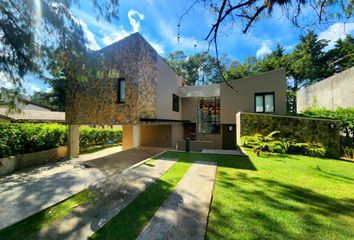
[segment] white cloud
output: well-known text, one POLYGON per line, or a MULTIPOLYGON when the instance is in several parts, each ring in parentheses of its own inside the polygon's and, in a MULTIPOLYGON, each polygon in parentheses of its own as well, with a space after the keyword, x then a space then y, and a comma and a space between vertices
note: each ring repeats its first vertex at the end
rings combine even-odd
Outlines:
POLYGON ((137 21, 135 18, 134 20, 134 16, 138 17, 140 20, 144 20, 144 14, 141 13, 135 10, 131 9, 128 12, 128 17, 131 25, 133 29, 133 32, 139 32, 140 28, 140 21, 137 21))
POLYGON ((78 19, 78 21, 81 26, 84 33, 86 37, 88 42, 87 47, 91 49, 92 50, 99 50, 101 48, 97 42, 94 35, 92 31, 91 32, 87 25, 82 19, 78 19))
MULTIPOLYGON (((145 19, 144 14, 132 9, 128 10, 128 17, 132 30, 128 30, 122 25, 117 26, 111 23, 104 21, 97 21, 97 19, 83 11, 78 9, 74 9, 74 14, 78 17, 83 20, 90 26, 98 29, 98 33, 95 37, 97 38, 97 35, 101 35, 100 39, 105 46, 109 45, 118 41, 126 37, 135 32, 139 32, 141 28, 140 21, 145 19)), ((155 42, 143 34, 142 34, 147 40, 154 48, 159 54, 165 54, 164 47, 161 43, 155 42)))
POLYGON ((346 35, 352 32, 354 32, 354 23, 346 23, 348 24, 342 23, 335 23, 327 28, 325 31, 321 32, 318 36, 319 39, 323 39, 328 40, 330 41, 326 50, 328 50, 334 47, 335 43, 338 39, 342 39, 346 37, 346 35))
POLYGON ((48 87, 45 91, 47 93, 49 93, 53 91, 53 88, 52 87, 48 87))
POLYGON ((271 42, 272 44, 271 40, 265 40, 261 43, 261 47, 257 50, 256 55, 257 58, 260 58, 266 55, 271 53, 272 52, 271 47, 271 42))
POLYGON ((25 84, 25 88, 26 92, 30 95, 32 95, 36 92, 40 92, 41 91, 40 86, 39 88, 36 84, 28 82, 26 83, 25 84))

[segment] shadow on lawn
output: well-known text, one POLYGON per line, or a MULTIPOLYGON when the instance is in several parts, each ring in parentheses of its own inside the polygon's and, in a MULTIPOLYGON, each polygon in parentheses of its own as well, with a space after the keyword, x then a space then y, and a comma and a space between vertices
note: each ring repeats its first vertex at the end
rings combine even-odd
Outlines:
POLYGON ((208 239, 223 239, 232 236, 222 236, 225 232, 229 233, 232 232, 237 234, 232 237, 241 239, 247 236, 252 239, 354 239, 354 232, 349 225, 354 222, 354 199, 340 199, 334 198, 317 193, 309 189, 294 185, 286 184, 277 181, 255 177, 249 177, 247 174, 240 172, 235 175, 231 176, 224 172, 219 179, 219 183, 221 187, 234 188, 233 194, 238 205, 233 207, 233 210, 224 208, 222 201, 216 202, 211 209, 213 213, 213 221, 208 229, 208 239))
POLYGON ((169 158, 174 159, 178 159, 179 162, 191 162, 200 161, 213 162, 217 163, 218 167, 232 168, 239 169, 257 171, 256 167, 254 165, 248 156, 227 155, 213 154, 200 153, 192 152, 187 153, 185 152, 174 152, 170 151, 172 152, 167 152, 155 157, 154 159, 169 158))

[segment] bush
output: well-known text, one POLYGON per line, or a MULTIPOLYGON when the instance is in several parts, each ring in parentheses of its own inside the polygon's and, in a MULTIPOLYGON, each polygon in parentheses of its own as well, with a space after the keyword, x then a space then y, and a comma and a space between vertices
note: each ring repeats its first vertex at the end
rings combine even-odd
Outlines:
POLYGON ((298 154, 310 156, 323 157, 327 151, 321 143, 298 143, 285 138, 280 138, 280 131, 275 131, 265 136, 260 134, 256 134, 253 136, 243 136, 241 139, 241 146, 251 148, 259 155, 261 151, 271 152, 276 153, 283 153, 298 154))
MULTIPOLYGON (((38 124, 28 123, 10 124, 4 123, 0 125, 0 158, 20 154, 42 151, 58 147, 67 145, 67 126, 60 124, 38 124)), ((84 148, 89 146, 116 143, 120 142, 122 138, 122 131, 115 129, 99 129, 86 127, 82 127, 80 130, 80 147, 84 148)))
POLYGON ((121 142, 122 138, 122 132, 121 130, 113 129, 99 129, 87 127, 81 127, 80 130, 80 146, 81 148, 85 148, 90 146, 99 145, 111 144, 121 142))

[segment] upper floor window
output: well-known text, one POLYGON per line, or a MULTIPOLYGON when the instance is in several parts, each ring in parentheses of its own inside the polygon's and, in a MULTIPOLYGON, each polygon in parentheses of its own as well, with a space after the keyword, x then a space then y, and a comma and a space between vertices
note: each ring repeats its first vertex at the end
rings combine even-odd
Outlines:
POLYGON ((117 94, 118 98, 118 103, 124 103, 125 101, 125 79, 123 78, 119 78, 118 81, 118 87, 117 92, 118 90, 118 96, 117 94))
POLYGON ((220 132, 220 98, 218 97, 209 97, 205 98, 198 98, 198 120, 197 129, 198 133, 213 134, 219 134, 220 132))
POLYGON ((259 112, 272 113, 275 111, 275 96, 274 92, 270 92, 272 93, 256 93, 255 96, 255 112, 259 112))
POLYGON ((174 94, 172 96, 173 103, 172 106, 172 110, 176 112, 179 112, 179 96, 178 96, 174 94))

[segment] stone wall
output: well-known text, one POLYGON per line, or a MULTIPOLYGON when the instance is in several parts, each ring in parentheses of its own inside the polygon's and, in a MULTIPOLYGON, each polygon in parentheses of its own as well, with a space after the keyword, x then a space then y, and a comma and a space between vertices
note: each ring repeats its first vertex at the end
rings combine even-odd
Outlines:
POLYGON ((237 138, 237 142, 239 145, 241 136, 253 135, 258 133, 266 135, 274 131, 280 131, 283 136, 292 139, 294 139, 298 142, 314 142, 321 143, 327 148, 327 156, 336 158, 340 158, 340 134, 339 136, 340 124, 338 121, 332 120, 319 119, 289 116, 277 115, 261 114, 240 112, 236 114, 237 138))
POLYGON ((117 42, 94 53, 92 57, 102 58, 104 62, 104 68, 102 71, 105 77, 102 79, 91 79, 85 82, 72 82, 68 81, 66 115, 66 119, 69 124, 87 124, 110 125, 115 125, 134 124, 138 123, 140 118, 156 118, 156 94, 157 72, 157 53, 150 45, 139 33, 135 33, 122 40, 117 42), (125 78, 126 85, 125 90, 125 103, 117 103, 118 91, 118 77, 125 78), (120 76, 113 76, 107 73, 113 70, 120 76))

